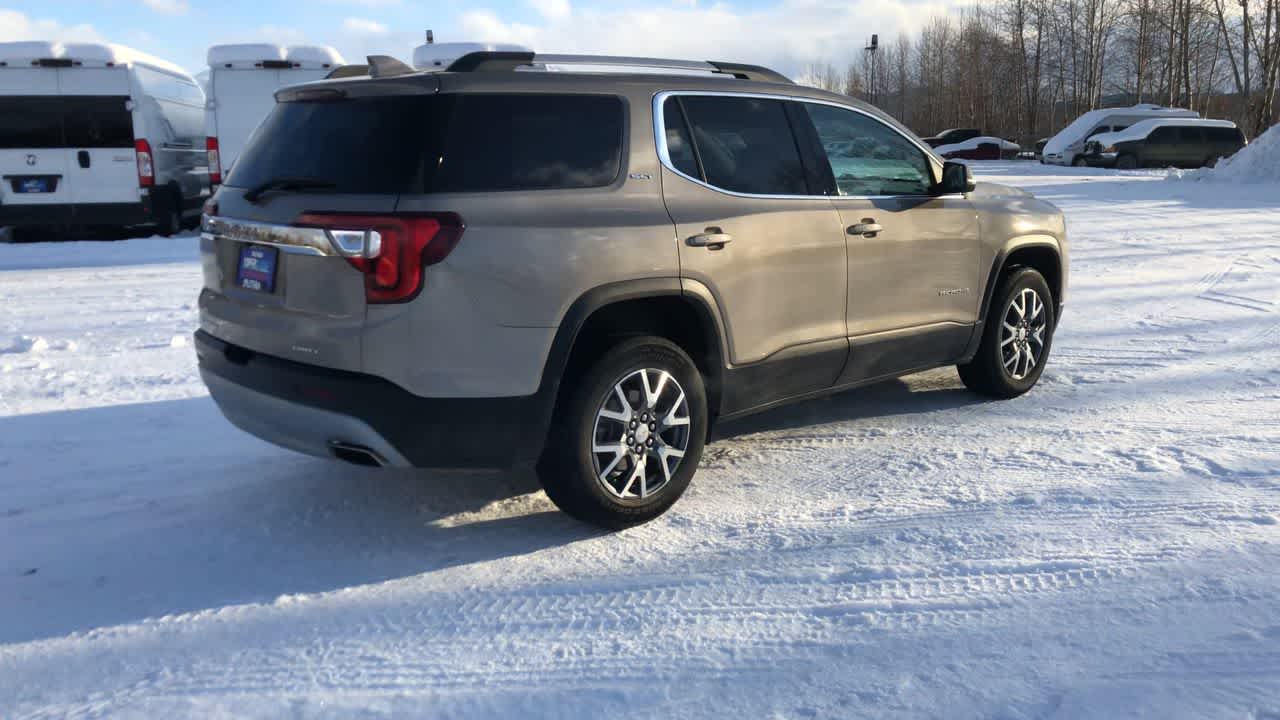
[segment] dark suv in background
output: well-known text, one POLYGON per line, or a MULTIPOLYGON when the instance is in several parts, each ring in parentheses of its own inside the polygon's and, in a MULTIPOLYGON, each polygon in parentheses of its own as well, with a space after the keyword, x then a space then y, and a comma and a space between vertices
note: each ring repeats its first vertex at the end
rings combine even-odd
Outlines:
POLYGON ((492 468, 532 462, 551 501, 578 518, 613 528, 645 521, 665 511, 687 488, 714 423, 780 405, 934 367, 957 364, 962 382, 977 392, 1008 399, 1031 389, 1045 367, 1067 284, 1065 220, 1056 208, 1019 190, 974 182, 963 164, 945 163, 892 117, 848 97, 798 86, 768 69, 722 63, 479 52, 459 59, 445 72, 418 73, 388 58, 340 73, 348 77, 286 88, 208 208, 201 238, 204 280, 196 345, 202 377, 225 416, 250 433, 297 451, 371 465, 492 468), (630 67, 627 73, 574 72, 574 65, 630 67))
POLYGON ((1087 142, 1082 159, 1088 166, 1127 169, 1150 167, 1174 167, 1183 168, 1212 167, 1220 158, 1229 157, 1245 146, 1246 140, 1241 130, 1229 121, 1192 119, 1161 119, 1142 121, 1120 131, 1095 135, 1087 142))
POLYGON ((934 136, 922 138, 925 143, 934 148, 950 144, 960 143, 983 135, 981 129, 967 128, 969 129, 948 129, 941 132, 934 136))

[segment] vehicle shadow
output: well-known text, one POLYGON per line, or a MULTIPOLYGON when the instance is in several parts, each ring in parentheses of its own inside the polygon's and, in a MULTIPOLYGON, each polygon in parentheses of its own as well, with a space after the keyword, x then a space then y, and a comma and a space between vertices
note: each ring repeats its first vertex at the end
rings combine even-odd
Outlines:
POLYGON ((271 447, 230 427, 207 398, 0 418, 0 643, 16 643, 161 617, 405 579, 419 579, 431 590, 433 572, 566 545, 604 534, 554 511, 529 470, 490 474, 373 470, 297 455, 271 447))

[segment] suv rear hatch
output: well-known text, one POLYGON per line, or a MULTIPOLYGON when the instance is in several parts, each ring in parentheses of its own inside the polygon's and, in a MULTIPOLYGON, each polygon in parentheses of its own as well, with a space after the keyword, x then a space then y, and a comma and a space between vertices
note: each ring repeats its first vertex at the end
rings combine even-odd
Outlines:
POLYGON ((206 214, 201 242, 204 264, 204 291, 201 298, 202 328, 222 340, 267 354, 331 368, 358 371, 362 366, 362 332, 369 303, 405 303, 417 294, 424 267, 446 255, 460 231, 457 219, 446 215, 402 215, 395 213, 400 194, 425 192, 430 163, 437 162, 445 100, 424 83, 397 86, 361 81, 348 90, 289 89, 257 130, 206 214))

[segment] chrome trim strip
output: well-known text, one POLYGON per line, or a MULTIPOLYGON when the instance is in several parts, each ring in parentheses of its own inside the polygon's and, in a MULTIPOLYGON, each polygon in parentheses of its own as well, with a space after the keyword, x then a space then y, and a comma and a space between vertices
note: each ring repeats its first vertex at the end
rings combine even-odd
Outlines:
POLYGON ((304 228, 219 217, 205 217, 201 235, 203 239, 215 240, 220 239, 275 247, 286 253, 319 256, 335 256, 339 254, 333 246, 324 230, 317 228, 304 228))
POLYGON ((785 94, 717 91, 665 91, 655 94, 653 102, 653 111, 655 142, 660 162, 668 170, 689 181, 709 189, 729 196, 752 199, 823 200, 864 200, 914 198, 941 198, 955 195, 869 195, 865 196, 843 195, 822 196, 808 195, 775 195, 742 193, 721 188, 685 174, 676 168, 670 159, 665 133, 665 122, 663 106, 668 98, 675 96, 704 96, 760 98, 830 106, 858 113, 878 123, 907 140, 921 150, 934 166, 935 173, 940 170, 942 163, 930 148, 869 113, 854 107, 835 102, 785 94))

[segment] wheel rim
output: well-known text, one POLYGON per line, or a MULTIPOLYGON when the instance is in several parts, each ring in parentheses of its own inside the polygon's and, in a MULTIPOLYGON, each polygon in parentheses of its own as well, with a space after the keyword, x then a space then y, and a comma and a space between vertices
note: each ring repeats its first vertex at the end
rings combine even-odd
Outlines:
POLYGON ((619 499, 635 501, 649 498, 667 486, 681 464, 689 445, 691 424, 688 403, 684 390, 673 376, 665 370, 646 368, 629 373, 615 383, 598 408, 592 435, 592 460, 597 479, 609 494, 619 499))
POLYGON ((1012 298, 1006 309, 1002 322, 1000 351, 1002 365, 1012 379, 1018 381, 1025 379, 1039 364, 1044 353, 1048 322, 1047 307, 1037 291, 1031 288, 1024 288, 1012 298))

